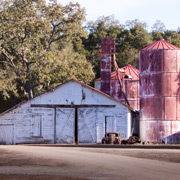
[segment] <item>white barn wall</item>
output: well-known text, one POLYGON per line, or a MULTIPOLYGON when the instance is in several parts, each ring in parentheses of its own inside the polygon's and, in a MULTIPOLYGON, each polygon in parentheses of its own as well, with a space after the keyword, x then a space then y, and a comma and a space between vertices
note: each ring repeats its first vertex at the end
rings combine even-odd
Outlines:
POLYGON ((6 125, 11 124, 13 127, 13 144, 22 143, 73 143, 74 139, 74 108, 70 108, 69 113, 67 108, 56 108, 56 114, 54 108, 49 108, 31 107, 32 104, 36 104, 63 105, 84 105, 115 105, 115 107, 109 108, 102 107, 84 108, 78 108, 79 127, 78 131, 79 131, 78 138, 80 142, 85 143, 100 143, 104 135, 105 131, 105 116, 112 116, 115 122, 114 127, 115 130, 126 134, 127 139, 131 134, 131 116, 129 113, 131 112, 128 107, 113 99, 90 88, 75 81, 70 81, 53 90, 37 97, 18 106, 14 109, 1 114, 0 115, 0 125, 6 125))
POLYGON ((99 80, 97 81, 95 81, 94 85, 96 89, 100 90, 101 88, 101 81, 99 80))
POLYGON ((5 124, 12 124, 14 127, 14 140, 13 144, 22 143, 30 143, 34 142, 38 143, 40 142, 49 143, 53 143, 54 141, 54 130, 53 132, 54 126, 54 111, 53 109, 45 108, 31 108, 29 102, 26 102, 28 103, 22 105, 6 114, 5 114, 1 117, 0 118, 0 125, 5 124), (43 136, 39 135, 40 136, 34 136, 33 134, 36 127, 33 128, 32 124, 33 122, 34 117, 38 117, 36 116, 40 116, 42 125, 41 132, 42 135, 43 133, 43 136))

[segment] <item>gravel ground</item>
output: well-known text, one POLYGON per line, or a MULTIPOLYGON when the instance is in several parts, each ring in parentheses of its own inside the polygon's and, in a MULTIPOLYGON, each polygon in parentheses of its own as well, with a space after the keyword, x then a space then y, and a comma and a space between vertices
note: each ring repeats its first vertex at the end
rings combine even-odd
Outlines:
POLYGON ((41 179, 46 180, 52 179, 53 180, 78 180, 95 179, 110 180, 143 180, 147 179, 154 180, 165 180, 167 179, 176 180, 180 179, 180 150, 171 149, 121 149, 103 148, 59 147, 31 146, 16 145, 10 146, 6 146, 0 145, 0 180, 8 179, 9 180, 37 180, 41 179))

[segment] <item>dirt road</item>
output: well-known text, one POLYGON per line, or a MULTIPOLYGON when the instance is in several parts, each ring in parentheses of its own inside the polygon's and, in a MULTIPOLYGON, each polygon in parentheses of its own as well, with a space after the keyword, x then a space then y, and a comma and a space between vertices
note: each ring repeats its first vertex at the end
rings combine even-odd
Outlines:
POLYGON ((51 147, 25 146, 19 145, 15 145, 13 146, 0 146, 0 180, 8 179, 19 180, 41 180, 39 179, 48 180, 46 179, 55 180, 83 180, 87 179, 102 180, 175 180, 180 180, 180 150, 165 150, 157 149, 153 150, 147 149, 119 149, 85 148, 51 147))

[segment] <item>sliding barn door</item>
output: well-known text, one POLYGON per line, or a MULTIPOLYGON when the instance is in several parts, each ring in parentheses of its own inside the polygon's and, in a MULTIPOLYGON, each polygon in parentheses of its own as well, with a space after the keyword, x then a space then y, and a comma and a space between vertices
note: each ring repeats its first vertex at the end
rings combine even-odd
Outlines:
POLYGON ((96 143, 96 109, 94 108, 81 108, 79 109, 78 110, 78 142, 81 143, 96 143))
POLYGON ((73 108, 57 108, 56 113, 56 143, 67 143, 69 144, 74 143, 74 127, 75 113, 75 109, 73 108))

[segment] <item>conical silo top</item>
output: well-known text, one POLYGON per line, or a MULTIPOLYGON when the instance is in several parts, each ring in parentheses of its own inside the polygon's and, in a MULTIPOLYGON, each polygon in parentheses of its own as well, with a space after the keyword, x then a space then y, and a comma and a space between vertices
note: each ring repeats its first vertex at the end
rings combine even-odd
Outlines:
POLYGON ((160 49, 165 50, 180 50, 180 48, 168 42, 163 39, 161 39, 157 41, 141 49, 140 51, 145 50, 156 50, 160 49))

